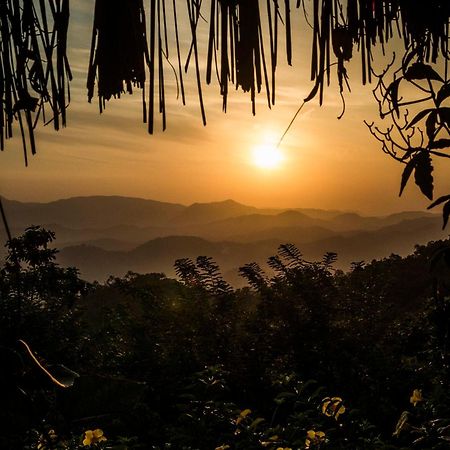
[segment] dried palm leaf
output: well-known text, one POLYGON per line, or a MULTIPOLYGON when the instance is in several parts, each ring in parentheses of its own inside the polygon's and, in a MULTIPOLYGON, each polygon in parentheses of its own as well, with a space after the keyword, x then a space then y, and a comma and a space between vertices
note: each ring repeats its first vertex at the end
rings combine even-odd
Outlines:
POLYGON ((40 117, 46 123, 53 122, 54 130, 66 125, 66 109, 70 99, 69 82, 72 77, 66 53, 67 47, 67 35, 69 19, 69 0, 1 0, 0 5, 0 91, 2 106, 0 117, 0 147, 2 151, 5 147, 5 139, 13 137, 14 123, 18 122, 22 139, 25 163, 28 164, 28 151, 34 154, 36 150, 34 131, 40 117), (45 108, 47 103, 51 110, 50 118, 47 118, 45 108))

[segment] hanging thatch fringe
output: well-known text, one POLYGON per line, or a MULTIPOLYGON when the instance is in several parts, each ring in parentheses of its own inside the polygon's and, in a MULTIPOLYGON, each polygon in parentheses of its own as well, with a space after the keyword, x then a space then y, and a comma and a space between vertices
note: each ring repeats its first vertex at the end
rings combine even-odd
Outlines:
MULTIPOLYGON (((354 45, 361 55, 362 83, 372 82, 372 48, 378 44, 383 48, 394 35, 395 28, 403 38, 406 49, 419 59, 435 61, 439 55, 447 55, 448 23, 450 12, 450 3, 445 0, 431 2, 395 0, 312 0, 309 5, 305 5, 305 0, 297 0, 294 10, 311 10, 312 20, 311 78, 315 84, 305 102, 319 96, 319 104, 323 103, 324 87, 330 84, 332 66, 336 66, 341 95, 345 87, 349 87, 345 63, 352 58, 354 45)), ((184 89, 180 62, 179 21, 187 20, 190 25, 191 43, 186 60, 185 71, 194 62, 202 121, 206 124, 206 118, 202 90, 203 76, 200 72, 197 35, 199 18, 203 17, 203 9, 208 8, 209 31, 206 58, 206 83, 211 84, 215 71, 223 101, 223 110, 226 111, 230 82, 249 94, 254 114, 256 93, 265 88, 269 106, 275 103, 276 70, 278 62, 279 30, 281 24, 285 30, 285 51, 288 64, 292 63, 293 51, 293 35, 302 31, 293 27, 291 0, 244 0, 210 0, 205 8, 201 0, 187 0, 182 15, 176 9, 176 2, 173 0, 175 40, 177 47, 178 68, 177 81, 181 86, 184 103, 184 89), (270 47, 270 59, 266 57, 264 45, 267 37, 270 47), (260 8, 263 4, 267 22, 263 25, 260 8), (266 60, 271 65, 268 71, 266 60)), ((159 74, 159 101, 165 129, 164 76, 163 63, 169 52, 168 43, 173 37, 166 24, 165 0, 150 0, 150 26, 149 31, 150 53, 149 69, 150 77, 150 96, 149 131, 153 133, 154 109, 155 69, 159 74)), ((124 8, 133 9, 136 1, 117 0, 108 3, 108 11, 98 10, 97 14, 107 17, 115 15, 120 24, 116 29, 122 29, 132 25, 120 18, 124 8)), ((107 40, 105 49, 96 50, 106 56, 109 47, 116 47, 115 41, 107 40)), ((120 79, 119 65, 110 68, 120 79)), ((145 61, 140 49, 136 49, 140 62, 145 61)), ((104 99, 109 97, 100 89, 99 75, 99 96, 104 99)), ((121 39, 121 33, 114 33, 115 40, 121 39)), ((117 92, 110 92, 109 96, 118 96, 117 92)), ((106 0, 97 0, 98 5, 106 0)))
MULTIPOLYGON (((89 101, 93 98, 97 89, 100 111, 104 109, 106 100, 132 91, 134 86, 143 90, 143 119, 148 123, 148 131, 153 134, 156 107, 162 117, 162 125, 166 127, 166 67, 175 73, 178 92, 185 104, 180 23, 189 25, 190 43, 184 64, 184 70, 194 67, 202 120, 206 125, 206 115, 203 97, 203 82, 212 83, 215 72, 226 112, 230 83, 249 93, 253 112, 256 108, 256 93, 265 90, 269 107, 275 103, 276 70, 279 57, 279 29, 283 26, 285 33, 285 51, 288 64, 293 62, 295 36, 303 32, 292 18, 294 13, 313 15, 307 22, 312 25, 311 76, 315 85, 305 101, 318 97, 322 104, 325 88, 329 83, 335 67, 341 94, 349 84, 345 63, 352 58, 354 47, 361 53, 362 83, 371 82, 372 50, 377 45, 383 47, 398 32, 403 39, 408 58, 434 62, 441 56, 448 58, 448 26, 450 14, 450 1, 443 0, 297 0, 293 9, 292 0, 182 0, 148 0, 148 5, 141 0, 96 0, 92 43, 87 85, 89 101), (209 36, 206 55, 200 55, 198 37, 199 23, 208 19, 209 36), (145 88, 147 73, 149 77, 148 106, 145 88), (206 56, 206 75, 199 70, 206 56), (177 62, 174 67, 168 58, 174 54, 177 62), (144 7, 148 7, 147 12, 149 19, 147 28, 144 7)), ((33 130, 41 113, 44 120, 53 121, 56 130, 66 122, 65 110, 69 99, 68 81, 71 77, 66 55, 67 29, 69 14, 69 0, 1 0, 0 5, 0 88, 2 99, 2 113, 0 117, 0 146, 4 148, 4 140, 11 137, 15 120, 19 124, 26 159, 29 148, 33 154, 35 150, 33 130), (51 120, 45 117, 44 106, 47 102, 51 109, 51 120)))
POLYGON ((12 138, 15 122, 17 121, 22 139, 25 163, 27 164, 29 150, 33 155, 36 151, 34 129, 41 116, 45 123, 52 122, 56 130, 66 125, 66 108, 70 98, 68 83, 72 78, 66 54, 67 34, 69 19, 69 0, 1 0, 0 5, 0 92, 2 107, 0 118, 0 147, 2 151, 5 146, 5 139, 12 138), (51 107, 50 118, 46 117, 45 110, 46 103, 51 107))
POLYGON ((113 97, 119 98, 123 92, 133 93, 133 86, 144 88, 146 76, 146 65, 150 60, 146 41, 145 16, 142 0, 97 0, 95 10, 92 40, 87 82, 88 96, 89 102, 93 98, 95 85, 97 79, 97 86, 100 112, 105 108, 105 101, 113 97))

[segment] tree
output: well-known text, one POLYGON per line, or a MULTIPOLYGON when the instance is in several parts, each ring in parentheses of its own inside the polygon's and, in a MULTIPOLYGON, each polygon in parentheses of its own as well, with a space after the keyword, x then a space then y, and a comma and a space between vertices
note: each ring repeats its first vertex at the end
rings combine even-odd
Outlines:
POLYGON ((14 343, 17 339, 21 339, 38 348, 50 350, 48 357, 57 358, 63 361, 69 353, 67 349, 75 343, 74 337, 77 333, 76 318, 77 301, 87 290, 87 284, 79 278, 77 270, 73 268, 61 268, 54 261, 57 251, 49 246, 54 238, 54 233, 39 227, 29 227, 22 236, 14 238, 7 243, 8 252, 4 266, 0 268, 0 308, 2 312, 0 319, 0 340, 5 343, 14 343))

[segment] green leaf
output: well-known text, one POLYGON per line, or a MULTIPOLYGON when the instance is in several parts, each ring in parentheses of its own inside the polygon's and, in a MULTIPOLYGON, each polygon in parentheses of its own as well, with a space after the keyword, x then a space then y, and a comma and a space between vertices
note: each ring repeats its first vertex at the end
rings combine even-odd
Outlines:
POLYGON ((412 120, 408 125, 407 129, 413 126, 417 123, 423 119, 430 113, 433 111, 436 111, 433 109, 427 109, 420 111, 412 120))
POLYGON ((404 170, 402 174, 401 184, 399 196, 401 196, 413 171, 415 167, 415 158, 412 158, 406 165, 404 170))
POLYGON ((257 418, 250 424, 250 428, 253 429, 255 428, 260 424, 265 421, 265 419, 260 417, 261 418, 257 418))
POLYGON ((429 152, 423 151, 417 155, 414 159, 415 163, 415 180, 416 184, 424 195, 432 201, 433 195, 433 178, 432 173, 433 171, 433 167, 431 163, 431 158, 429 152))
POLYGON ((405 79, 409 81, 414 80, 421 80, 426 79, 431 80, 444 81, 438 73, 429 65, 418 62, 416 62, 409 67, 404 75, 405 79))
POLYGON ((277 395, 276 399, 282 399, 296 398, 297 396, 297 394, 290 392, 282 392, 277 395))
POLYGON ((321 386, 315 390, 308 398, 308 401, 310 401, 320 396, 322 396, 323 391, 325 391, 325 387, 321 386))

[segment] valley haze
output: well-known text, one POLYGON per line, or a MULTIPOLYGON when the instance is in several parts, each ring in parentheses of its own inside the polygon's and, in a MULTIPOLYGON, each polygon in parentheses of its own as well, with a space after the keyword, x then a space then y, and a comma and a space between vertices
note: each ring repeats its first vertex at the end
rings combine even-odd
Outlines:
POLYGON ((195 203, 189 206, 152 200, 114 196, 92 196, 64 199, 46 203, 28 203, 4 199, 4 207, 14 236, 19 236, 29 225, 40 225, 57 233, 54 245, 60 250, 56 259, 61 265, 78 267, 84 279, 104 281, 111 275, 122 276, 127 272, 162 272, 169 276, 175 276, 173 265, 177 258, 195 258, 200 255, 211 256, 219 265, 225 278, 235 286, 241 286, 245 281, 238 276, 238 268, 246 263, 257 262, 264 268, 268 258, 276 253, 278 246, 285 243, 294 243, 308 260, 320 260, 325 252, 335 252, 339 255, 335 267, 346 271, 352 262, 383 258, 395 253, 403 256, 412 252, 415 244, 425 244, 429 241, 448 238, 448 232, 442 230, 440 215, 419 211, 402 212, 385 216, 365 216, 351 212, 303 208, 278 209, 274 208, 258 208, 241 204, 232 200, 208 203, 195 203))

